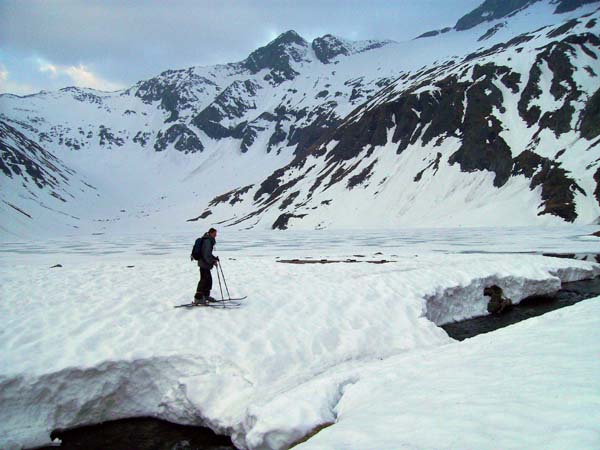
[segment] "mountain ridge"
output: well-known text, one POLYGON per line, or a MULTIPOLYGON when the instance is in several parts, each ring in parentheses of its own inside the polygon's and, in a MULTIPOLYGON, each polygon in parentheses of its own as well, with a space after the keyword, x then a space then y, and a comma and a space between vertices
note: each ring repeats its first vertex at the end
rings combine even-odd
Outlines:
MULTIPOLYGON (((598 12, 580 13, 574 12, 538 18, 551 24, 534 32, 519 12, 485 40, 484 47, 477 39, 488 25, 481 23, 472 30, 404 43, 389 41, 350 41, 328 34, 309 42, 290 30, 238 63, 170 70, 114 94, 73 87, 26 97, 0 96, 0 120, 42 147, 95 186, 94 190, 84 187, 56 206, 86 216, 80 200, 85 198, 95 217, 88 228, 144 224, 150 227, 202 222, 238 227, 348 227, 355 223, 341 205, 355 203, 361 210, 360 226, 437 226, 444 213, 455 218, 446 222, 451 225, 488 223, 470 212, 498 202, 521 204, 504 192, 520 192, 528 205, 522 219, 502 220, 505 224, 593 222, 598 215, 598 182, 597 162, 587 157, 596 150, 598 97, 590 88, 598 72, 598 12), (456 192, 454 210, 442 209, 435 198, 446 195, 434 183, 456 192), (481 206, 468 199, 472 183, 480 184, 481 206), (148 191, 153 201, 136 188, 148 182, 148 173, 153 186, 148 191), (551 138, 562 147, 549 152, 551 138), (414 185, 425 186, 422 200, 414 185), (585 155, 584 167, 573 162, 585 155), (589 151, 583 146, 581 139, 591 141, 589 151), (556 79, 545 85, 548 72, 556 79), (426 208, 440 210, 437 217, 426 208), (519 139, 530 143, 524 149, 519 139), (498 65, 494 58, 506 59, 498 65)), ((2 198, 37 220, 39 187, 8 178, 2 180, 2 198)), ((14 210, 3 209, 10 229, 14 210)), ((65 224, 62 229, 85 226, 80 221, 65 224)), ((556 3, 535 2, 547 6, 546 11, 556 8, 556 3)))

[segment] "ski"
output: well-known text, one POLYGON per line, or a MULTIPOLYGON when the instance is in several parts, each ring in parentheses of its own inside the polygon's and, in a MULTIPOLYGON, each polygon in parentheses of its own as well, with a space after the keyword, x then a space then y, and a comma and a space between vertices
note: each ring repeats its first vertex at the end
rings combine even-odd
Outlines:
POLYGON ((174 308, 178 308, 185 307, 189 308, 198 307, 206 307, 213 308, 228 309, 237 308, 242 306, 241 301, 239 301, 247 297, 243 297, 239 299, 230 299, 220 300, 206 304, 200 304, 190 303, 178 305, 174 306, 174 308))
POLYGON ((224 303, 218 302, 220 303, 200 304, 197 305, 192 303, 179 305, 174 306, 174 308, 194 308, 199 307, 219 309, 235 309, 243 306, 239 303, 224 303))

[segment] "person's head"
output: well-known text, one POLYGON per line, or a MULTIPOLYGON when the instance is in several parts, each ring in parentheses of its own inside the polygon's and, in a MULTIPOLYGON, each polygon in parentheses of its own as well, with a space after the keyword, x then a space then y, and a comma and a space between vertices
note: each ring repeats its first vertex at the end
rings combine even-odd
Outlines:
POLYGON ((208 231, 209 236, 213 238, 213 239, 216 238, 217 234, 217 230, 213 228, 210 228, 208 231))

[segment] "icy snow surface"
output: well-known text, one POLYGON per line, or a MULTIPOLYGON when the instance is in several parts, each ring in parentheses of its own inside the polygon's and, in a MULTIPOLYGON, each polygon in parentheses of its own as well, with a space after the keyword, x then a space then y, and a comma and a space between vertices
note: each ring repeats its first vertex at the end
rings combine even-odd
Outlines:
MULTIPOLYGON (((527 254, 545 252, 600 253, 600 239, 589 235, 599 227, 556 227, 552 228, 399 230, 364 232, 221 232, 215 253, 220 256, 232 296, 249 295, 243 309, 173 309, 174 305, 190 301, 197 282, 197 268, 188 258, 195 235, 129 235, 75 236, 37 242, 4 242, 0 250, 0 315, 3 319, 0 342, 0 449, 47 444, 51 430, 131 416, 154 416, 180 423, 204 425, 231 436, 239 448, 285 448, 323 424, 336 423, 303 445, 307 448, 456 448, 567 447, 595 447, 600 441, 590 425, 600 412, 593 374, 598 374, 598 299, 458 344, 436 325, 486 313, 483 287, 498 283, 516 303, 528 295, 554 292, 562 282, 600 275, 599 264, 527 254), (356 263, 296 265, 276 262, 278 258, 355 259, 356 263), (384 259, 391 262, 376 265, 365 262, 384 259)), ((217 278, 214 272, 213 295, 219 296, 217 278)))

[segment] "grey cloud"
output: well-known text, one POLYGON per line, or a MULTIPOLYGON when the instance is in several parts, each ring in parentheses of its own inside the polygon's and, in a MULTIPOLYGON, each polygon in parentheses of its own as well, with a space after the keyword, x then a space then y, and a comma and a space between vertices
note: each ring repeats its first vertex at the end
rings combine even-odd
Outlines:
POLYGON ((130 84, 168 69, 239 61, 259 46, 264 45, 279 33, 293 29, 308 39, 329 33, 352 39, 367 39, 374 38, 406 40, 428 30, 454 24, 458 18, 478 5, 482 0, 360 1, 309 0, 303 1, 214 0, 138 1, 95 0, 79 1, 72 0, 32 1, 6 0, 0 2, 0 46, 13 52, 40 56, 55 64, 68 65, 86 64, 92 67, 104 78, 130 84))

